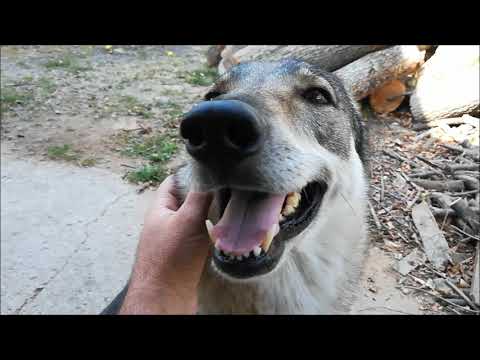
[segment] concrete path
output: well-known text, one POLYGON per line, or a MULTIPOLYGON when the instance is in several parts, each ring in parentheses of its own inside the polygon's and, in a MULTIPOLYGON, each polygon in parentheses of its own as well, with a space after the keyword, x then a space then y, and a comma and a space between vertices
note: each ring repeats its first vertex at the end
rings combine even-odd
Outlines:
MULTIPOLYGON (((2 154, 1 175, 1 314, 98 314, 113 298, 123 286, 128 278, 145 210, 151 200, 153 192, 148 191, 141 195, 136 194, 135 187, 127 184, 117 175, 104 170, 80 168, 65 164, 27 160, 21 160, 2 154)), ((404 295, 395 288, 397 278, 391 271, 391 259, 378 249, 372 248, 362 283, 362 291, 351 312, 358 314, 422 313, 415 299, 404 295), (368 290, 373 285, 376 292, 368 290)))
POLYGON ((136 194, 134 187, 127 184, 117 175, 98 169, 84 169, 65 164, 17 160, 2 156, 1 174, 1 314, 98 314, 121 288, 128 278, 140 229, 151 192, 147 192, 140 196, 136 194))

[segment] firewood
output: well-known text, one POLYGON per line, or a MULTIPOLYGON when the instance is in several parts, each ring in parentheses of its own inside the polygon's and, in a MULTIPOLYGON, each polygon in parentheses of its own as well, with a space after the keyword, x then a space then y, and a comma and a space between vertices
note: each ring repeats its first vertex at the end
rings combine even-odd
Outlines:
POLYGON ((424 51, 420 51, 416 46, 396 46, 371 53, 370 53, 334 72, 338 77, 343 80, 345 86, 352 94, 356 100, 360 100, 372 93, 376 89, 388 82, 394 79, 398 79, 416 71, 418 67, 422 64, 424 56, 424 51))
POLYGON ((424 130, 443 125, 454 125, 469 124, 478 128, 479 124, 479 119, 468 115, 463 115, 465 116, 452 118, 440 119, 431 121, 423 123, 417 123, 413 125, 412 129, 418 131, 424 130))
POLYGON ((221 66, 218 71, 222 73, 233 65, 238 63, 259 60, 275 61, 290 58, 300 59, 316 65, 327 71, 334 71, 356 60, 369 53, 388 47, 385 45, 300 45, 276 46, 254 45, 241 48, 243 49, 227 48, 222 56, 225 61, 222 60, 221 66))
POLYGON ((480 161, 480 154, 478 150, 473 150, 464 148, 459 146, 448 144, 441 144, 439 145, 455 152, 464 154, 465 156, 470 158, 476 161, 480 161))
POLYGON ((455 174, 454 177, 456 179, 461 180, 464 182, 466 190, 473 190, 478 189, 480 188, 479 184, 479 180, 471 176, 458 174, 460 175, 455 174))
POLYGON ((434 180, 412 179, 411 181, 416 184, 426 189, 441 191, 451 191, 449 192, 463 191, 465 187, 464 186, 464 182, 461 180, 450 180, 446 181, 434 180))
POLYGON ((469 208, 468 203, 465 199, 461 199, 451 204, 451 208, 455 210, 458 216, 460 217, 470 226, 474 233, 471 235, 477 235, 480 230, 480 221, 477 214, 473 210, 469 208))
POLYGON ((377 88, 369 97, 369 102, 372 109, 377 113, 382 114, 391 112, 397 109, 405 98, 405 94, 407 89, 403 82, 397 79, 394 79, 381 87, 377 88))
POLYGON ((446 216, 455 216, 456 212, 452 209, 444 209, 432 208, 432 214, 437 218, 442 218, 446 216))
POLYGON ((420 71, 416 88, 410 99, 410 105, 412 114, 416 122, 426 122, 444 118, 450 118, 466 114, 479 112, 480 73, 479 58, 479 45, 465 46, 442 46, 438 47, 435 53, 424 65, 420 71))
POLYGON ((378 88, 395 79, 399 79, 409 74, 414 73, 423 62, 426 50, 419 50, 417 46, 397 46, 389 47, 385 45, 346 45, 296 46, 247 46, 235 52, 233 47, 227 46, 222 53, 222 60, 219 65, 218 70, 220 75, 232 66, 241 62, 253 60, 277 60, 289 58, 299 58, 316 65, 325 70, 334 72, 344 83, 347 89, 356 100, 360 100, 374 92, 378 88))

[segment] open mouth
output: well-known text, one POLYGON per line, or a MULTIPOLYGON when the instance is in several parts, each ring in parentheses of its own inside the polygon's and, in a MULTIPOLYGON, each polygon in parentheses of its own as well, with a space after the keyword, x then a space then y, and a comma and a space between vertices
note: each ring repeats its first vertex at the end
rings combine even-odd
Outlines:
POLYGON ((216 196, 221 208, 221 216, 219 221, 215 226, 207 219, 207 230, 215 248, 213 255, 214 264, 219 270, 232 277, 243 279, 266 274, 275 268, 284 252, 286 242, 300 233, 309 225, 319 210, 324 195, 327 189, 327 184, 323 182, 311 182, 300 191, 286 194, 273 194, 233 189, 223 189, 217 192, 216 196))

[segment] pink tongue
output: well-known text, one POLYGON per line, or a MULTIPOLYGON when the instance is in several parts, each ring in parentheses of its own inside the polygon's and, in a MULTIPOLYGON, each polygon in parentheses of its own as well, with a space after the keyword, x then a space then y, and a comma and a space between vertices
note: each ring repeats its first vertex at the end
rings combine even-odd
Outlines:
POLYGON ((230 252, 241 254, 248 252, 261 243, 274 223, 278 223, 279 215, 286 195, 279 195, 261 194, 245 191, 232 190, 231 196, 221 220, 213 227, 213 234, 219 242, 218 244, 221 249, 230 252))

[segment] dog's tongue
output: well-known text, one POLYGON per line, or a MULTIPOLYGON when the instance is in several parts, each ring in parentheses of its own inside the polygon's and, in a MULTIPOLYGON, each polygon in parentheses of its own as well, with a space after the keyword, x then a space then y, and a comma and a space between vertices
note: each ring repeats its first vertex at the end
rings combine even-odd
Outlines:
POLYGON ((272 227, 273 224, 278 224, 279 216, 286 195, 261 194, 247 191, 232 190, 230 199, 222 217, 218 223, 213 228, 213 235, 218 239, 220 248, 227 251, 239 254, 251 251, 264 240, 267 233, 272 227))

